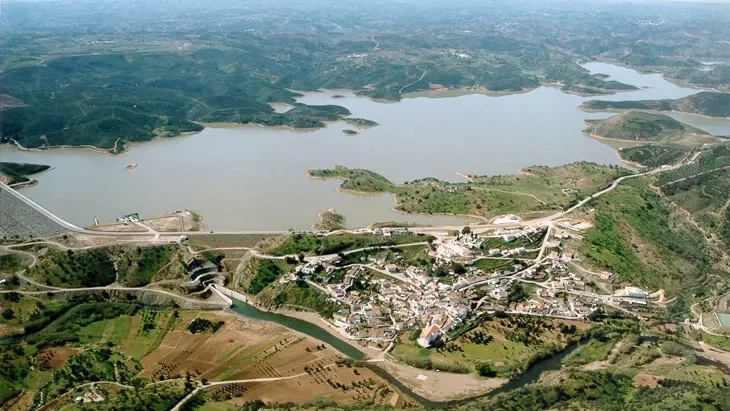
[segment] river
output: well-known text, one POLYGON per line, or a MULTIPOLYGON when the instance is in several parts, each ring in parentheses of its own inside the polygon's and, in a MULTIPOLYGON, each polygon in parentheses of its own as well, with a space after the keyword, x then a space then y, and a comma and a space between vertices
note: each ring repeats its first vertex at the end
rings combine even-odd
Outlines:
MULTIPOLYGON (((537 381, 543 372, 561 369, 562 360, 580 345, 574 344, 561 352, 538 362, 524 373, 512 379, 503 386, 484 395, 463 400, 438 402, 430 400, 417 394, 401 382, 375 363, 367 363, 365 366, 417 401, 429 408, 444 408, 461 404, 479 398, 487 397, 514 390, 537 381)), ((236 302, 232 308, 236 312, 244 316, 255 319, 273 322, 310 336, 331 346, 345 355, 356 360, 362 360, 366 357, 360 350, 331 334, 320 327, 306 321, 280 314, 260 310, 246 303, 236 302)))
MULTIPOLYGON (((392 195, 359 196, 337 191, 338 181, 314 181, 305 176, 306 169, 331 167, 337 164, 374 170, 397 183, 428 176, 455 181, 462 179, 456 174, 510 174, 532 164, 557 165, 583 160, 607 164, 620 164, 613 149, 582 134, 585 119, 608 117, 609 113, 585 113, 576 108, 588 98, 565 93, 553 87, 542 87, 529 92, 502 96, 475 94, 449 98, 409 97, 398 103, 382 103, 359 97, 344 89, 305 93, 299 101, 310 104, 338 104, 346 107, 356 116, 377 121, 381 126, 362 130, 358 136, 344 136, 342 130, 353 127, 340 122, 312 132, 254 126, 209 127, 200 133, 132 145, 124 155, 114 156, 81 149, 60 149, 37 152, 22 151, 6 145, 2 147, 2 161, 50 164, 54 169, 38 175, 39 185, 22 190, 25 195, 74 224, 88 227, 96 216, 102 222, 113 221, 116 216, 136 212, 146 219, 174 210, 190 209, 203 215, 206 229, 221 231, 245 230, 306 229, 316 222, 317 213, 331 207, 347 217, 347 227, 361 227, 376 221, 394 221, 441 225, 464 224, 470 220, 451 216, 417 216, 394 212, 392 195), (139 166, 127 172, 124 167, 135 161, 139 166)), ((672 84, 657 74, 642 74, 633 70, 603 63, 588 63, 588 69, 637 86, 640 90, 592 98, 613 99, 677 98, 700 91, 672 84)), ((730 121, 678 114, 681 120, 717 134, 730 134, 730 121)), ((286 105, 276 105, 278 111, 286 110, 286 105)))

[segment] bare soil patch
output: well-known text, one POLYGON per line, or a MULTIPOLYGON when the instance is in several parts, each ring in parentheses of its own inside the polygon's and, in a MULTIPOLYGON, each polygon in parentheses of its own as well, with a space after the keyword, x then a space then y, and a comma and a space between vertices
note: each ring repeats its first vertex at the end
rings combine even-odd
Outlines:
POLYGON ((315 370, 303 376, 291 379, 271 382, 267 382, 240 384, 244 390, 241 396, 230 401, 239 406, 248 401, 260 399, 266 403, 283 403, 288 402, 303 403, 319 399, 325 399, 341 405, 350 405, 374 402, 375 404, 407 406, 414 403, 389 385, 383 380, 366 368, 322 365, 322 361, 311 365, 315 370))
POLYGON ((485 394, 501 386, 510 380, 504 378, 482 378, 472 374, 457 374, 417 369, 404 364, 399 363, 389 360, 378 364, 418 394, 433 401, 444 401, 453 400, 485 394), (424 380, 416 378, 420 375, 424 375, 429 378, 424 380))
POLYGON ((24 411, 28 410, 33 409, 34 399, 36 392, 29 390, 23 390, 19 395, 4 404, 2 409, 8 411, 24 411))
POLYGON ((638 388, 656 388, 658 384, 658 381, 656 377, 646 374, 637 374, 633 379, 633 385, 638 388))
POLYGON ((74 348, 68 347, 59 347, 55 348, 51 348, 43 351, 39 356, 46 365, 54 370, 62 367, 69 358, 81 351, 82 350, 74 348))

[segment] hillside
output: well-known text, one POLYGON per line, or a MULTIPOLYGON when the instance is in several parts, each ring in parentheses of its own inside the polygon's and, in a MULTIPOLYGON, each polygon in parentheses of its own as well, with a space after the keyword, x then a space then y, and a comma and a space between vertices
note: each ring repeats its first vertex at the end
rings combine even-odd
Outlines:
POLYGON ((699 156, 696 161, 672 171, 661 175, 656 184, 667 198, 683 209, 690 212, 701 228, 725 244, 717 246, 730 250, 730 145, 723 144, 716 146, 699 156))
POLYGON ((664 115, 637 111, 628 111, 603 120, 585 120, 589 127, 584 131, 589 135, 602 138, 656 142, 668 142, 681 140, 689 135, 710 135, 706 132, 690 126, 664 115))
POLYGON ((0 162, 0 181, 6 184, 27 183, 33 181, 28 176, 48 170, 51 166, 45 165, 22 163, 0 162))
POLYGON ((709 116, 712 117, 730 117, 730 93, 711 92, 705 91, 681 98, 675 99, 628 101, 615 101, 593 100, 583 103, 579 108, 587 110, 634 110, 673 111, 709 116))

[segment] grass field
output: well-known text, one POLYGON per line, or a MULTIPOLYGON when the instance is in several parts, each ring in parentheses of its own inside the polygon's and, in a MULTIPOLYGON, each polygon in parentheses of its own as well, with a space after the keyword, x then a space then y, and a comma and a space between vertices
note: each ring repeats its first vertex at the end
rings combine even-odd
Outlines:
POLYGON ((245 247, 254 248, 262 241, 277 237, 280 235, 262 234, 209 234, 205 235, 189 235, 189 243, 197 249, 204 249, 226 247, 245 247))
POLYGON ((449 339, 445 345, 439 348, 424 349, 403 335, 391 353, 400 360, 414 367, 461 373, 476 373, 480 364, 488 364, 498 377, 508 377, 524 372, 535 359, 562 349, 567 343, 567 339, 559 329, 560 322, 529 317, 512 316, 505 318, 488 318, 475 328, 454 339, 449 339))
POLYGON ((712 335, 703 331, 701 333, 703 341, 707 342, 709 344, 718 348, 726 351, 730 351, 730 337, 724 337, 712 335))
POLYGON ((610 351, 616 344, 616 340, 601 341, 597 340, 591 340, 591 341, 575 350, 563 360, 563 364, 571 366, 583 365, 598 361, 602 361, 606 359, 610 351))

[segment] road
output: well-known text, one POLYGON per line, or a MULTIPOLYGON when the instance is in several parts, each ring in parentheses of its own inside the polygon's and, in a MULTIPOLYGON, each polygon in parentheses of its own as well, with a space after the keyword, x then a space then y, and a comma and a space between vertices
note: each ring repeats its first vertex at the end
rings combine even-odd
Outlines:
POLYGON ((417 67, 415 67, 422 71, 420 78, 404 86, 399 89, 399 94, 402 94, 403 90, 419 82, 424 78, 427 73, 428 72, 424 69, 417 67))
POLYGON ((21 280, 46 289, 45 291, 2 290, 0 290, 0 294, 15 293, 25 295, 44 295, 69 292, 71 293, 78 292, 117 291, 150 292, 165 295, 173 298, 191 303, 215 307, 227 308, 229 305, 224 302, 218 302, 188 298, 172 292, 158 289, 142 287, 129 287, 109 286, 70 288, 65 288, 53 287, 41 284, 27 278, 18 273, 17 275, 21 280))

